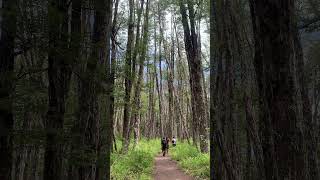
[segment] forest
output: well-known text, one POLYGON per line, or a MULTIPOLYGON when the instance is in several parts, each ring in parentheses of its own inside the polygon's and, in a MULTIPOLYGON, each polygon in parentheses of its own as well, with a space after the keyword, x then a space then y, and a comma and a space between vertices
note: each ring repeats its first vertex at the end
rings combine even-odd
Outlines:
POLYGON ((0 0, 0 180, 137 180, 160 179, 261 180, 320 180, 320 0, 0 0), (163 137, 168 137, 165 157, 163 137))

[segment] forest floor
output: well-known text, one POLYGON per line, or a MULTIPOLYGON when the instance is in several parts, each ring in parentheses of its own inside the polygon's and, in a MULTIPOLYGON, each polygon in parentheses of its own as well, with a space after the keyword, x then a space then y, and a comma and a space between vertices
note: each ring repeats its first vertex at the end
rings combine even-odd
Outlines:
POLYGON ((154 178, 154 180, 193 180, 195 179, 190 176, 186 175, 178 166, 176 162, 173 160, 172 160, 170 156, 163 157, 162 155, 158 155, 155 159, 154 178))

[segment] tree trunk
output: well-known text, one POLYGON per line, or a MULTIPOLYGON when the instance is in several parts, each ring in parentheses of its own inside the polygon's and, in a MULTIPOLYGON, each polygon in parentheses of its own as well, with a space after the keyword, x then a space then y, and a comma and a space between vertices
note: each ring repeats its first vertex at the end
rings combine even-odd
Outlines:
MULTIPOLYGON (((115 133, 115 122, 116 118, 115 113, 115 94, 114 96, 115 90, 115 84, 116 64, 117 47, 116 45, 118 30, 117 20, 118 16, 118 11, 119 1, 121 0, 116 0, 115 2, 113 19, 112 23, 111 46, 111 55, 110 74, 109 78, 110 90, 109 94, 110 110, 110 120, 112 120, 112 137, 113 143, 111 143, 111 148, 112 148, 114 144, 115 150, 116 152, 117 150, 116 140, 115 133)), ((110 170, 108 169, 109 172, 106 173, 109 174, 110 174, 110 170)), ((110 164, 109 166, 108 168, 110 167, 110 164)))
POLYGON ((180 10, 182 17, 182 22, 184 30, 184 34, 185 46, 189 67, 190 77, 191 95, 192 93, 191 100, 192 105, 193 125, 195 130, 199 131, 200 143, 200 148, 202 152, 207 152, 208 150, 207 138, 206 121, 207 123, 204 107, 203 94, 203 90, 201 77, 202 69, 201 62, 201 58, 199 53, 198 38, 195 29, 195 19, 194 6, 192 1, 188 0, 188 15, 187 14, 187 10, 183 0, 180 0, 180 10), (189 14, 190 26, 188 20, 189 14))
MULTIPOLYGON (((246 148, 251 147, 251 142, 257 146, 258 140, 254 141, 255 139, 259 139, 258 133, 258 129, 256 129, 251 107, 251 102, 247 95, 246 90, 247 84, 241 82, 246 82, 243 73, 247 71, 244 61, 251 58, 245 56, 246 45, 243 41, 243 26, 239 17, 239 2, 228 0, 219 0, 211 3, 212 14, 211 15, 211 22, 216 24, 211 26, 211 40, 217 44, 215 47, 211 41, 211 68, 214 68, 213 57, 217 59, 216 69, 211 73, 216 72, 216 80, 215 87, 212 85, 211 94, 217 94, 211 101, 211 128, 215 128, 211 130, 211 147, 214 152, 214 157, 211 162, 215 172, 211 172, 215 179, 241 179, 247 175, 244 173, 245 161, 241 152, 243 145, 241 144, 242 140, 240 137, 242 133, 251 132, 254 140, 247 134, 248 139, 246 148), (245 95, 243 109, 239 109, 237 105, 236 93, 243 92, 245 95), (247 132, 242 128, 241 113, 245 113, 248 123, 247 132), (240 87, 237 87, 236 80, 237 66, 240 65, 241 79, 240 87), (239 114, 240 118, 236 119, 235 114, 239 114), (216 58, 214 55, 214 50, 216 50, 216 58), (216 35, 214 40, 213 32, 216 35)), ((251 161, 251 152, 247 154, 248 161, 251 161)), ((215 76, 211 75, 211 84, 214 77, 215 76)), ((259 178, 263 178, 263 175, 259 175, 259 178)))
POLYGON ((49 105, 47 114, 46 131, 47 142, 45 152, 45 156, 44 179, 52 180, 55 179, 62 179, 63 173, 62 165, 63 163, 63 149, 64 143, 61 139, 63 130, 65 107, 66 100, 68 93, 71 74, 71 65, 65 54, 68 54, 68 4, 68 0, 58 0, 60 1, 51 0, 49 3, 49 44, 48 67, 49 89, 49 105), (62 16, 55 17, 57 12, 62 16))
MULTIPOLYGON (((174 130, 174 114, 175 116, 174 109, 174 88, 173 83, 174 77, 174 53, 172 53, 172 46, 171 48, 165 40, 163 44, 164 48, 165 58, 167 66, 166 65, 167 71, 166 70, 167 74, 168 94, 168 120, 166 124, 166 136, 172 138, 174 130)), ((174 46, 174 44, 171 45, 174 46)))
POLYGON ((84 61, 80 68, 79 91, 79 117, 77 128, 79 139, 78 150, 74 152, 79 156, 77 160, 78 166, 77 171, 79 180, 110 179, 110 155, 112 146, 112 120, 110 116, 110 87, 110 74, 111 68, 109 51, 110 47, 111 24, 112 0, 106 0, 100 1, 98 0, 94 0, 93 3, 95 12, 94 19, 95 19, 93 27, 91 54, 89 58, 84 57, 84 61), (102 89, 107 90, 107 98, 103 100, 102 89), (107 87, 103 88, 103 83, 100 82, 106 82, 107 87))
POLYGON ((280 2, 277 0, 270 0, 262 1, 250 0, 250 5, 252 17, 255 46, 255 67, 260 99, 260 115, 262 134, 262 143, 265 167, 266 179, 285 179, 300 180, 307 179, 307 172, 304 154, 305 154, 302 130, 302 121, 299 117, 299 112, 302 112, 299 106, 298 98, 296 96, 298 88, 295 81, 295 73, 292 67, 296 60, 295 53, 296 25, 294 19, 295 1, 291 0, 285 0, 280 2))
POLYGON ((134 131, 135 137, 135 144, 137 144, 140 134, 140 124, 141 118, 139 117, 140 105, 140 99, 143 80, 144 64, 146 58, 148 42, 148 38, 149 32, 148 34, 149 22, 149 0, 147 0, 146 5, 146 9, 144 22, 143 29, 143 37, 141 47, 141 52, 139 62, 139 67, 138 78, 135 85, 135 89, 133 103, 135 107, 132 113, 133 118, 134 122, 134 126, 135 132, 134 131))
MULTIPOLYGON (((148 76, 149 76, 147 84, 148 84, 149 95, 148 100, 148 119, 146 120, 150 120, 146 123, 148 123, 148 129, 149 129, 147 134, 147 138, 152 138, 154 134, 153 135, 155 114, 154 105, 155 105, 154 98, 154 78, 155 80, 154 70, 152 67, 150 62, 148 62, 148 67, 147 65, 148 71, 148 76)), ((156 50, 156 47, 155 48, 156 50)))
POLYGON ((0 107, 0 158, 0 179, 9 180, 11 179, 11 173, 13 162, 13 142, 12 136, 13 130, 13 120, 12 103, 11 95, 14 89, 13 77, 14 67, 14 43, 16 32, 16 14, 17 0, 2 0, 2 11, 0 15, 1 20, 0 31, 0 96, 0 100, 2 105, 0 107))
POLYGON ((163 110, 163 101, 162 80, 162 53, 161 55, 162 50, 161 48, 163 36, 162 31, 161 14, 162 14, 159 3, 158 6, 158 13, 159 33, 160 33, 159 36, 159 79, 158 77, 156 64, 156 60, 154 63, 154 65, 156 76, 156 84, 158 96, 159 102, 159 123, 160 133, 161 137, 164 137, 164 129, 163 125, 164 121, 163 110))
MULTIPOLYGON (((106 101, 107 106, 106 115, 106 124, 105 131, 102 131, 99 138, 100 139, 100 143, 102 147, 99 154, 97 163, 99 168, 100 168, 98 177, 97 175, 95 179, 100 179, 111 180, 111 153, 113 148, 114 122, 113 118, 114 112, 114 85, 115 79, 114 81, 115 75, 115 59, 111 59, 110 50, 111 36, 114 34, 115 20, 112 20, 113 4, 113 0, 105 0, 105 2, 102 2, 101 16, 103 17, 102 28, 103 30, 105 27, 105 35, 101 37, 100 41, 102 42, 106 41, 105 48, 102 46, 99 53, 106 51, 106 58, 101 60, 106 61, 107 87, 107 97, 106 101), (102 164, 100 166, 99 163, 101 160, 102 164), (106 136, 105 142, 103 137, 106 136), (104 163, 105 157, 106 159, 104 163)), ((118 18, 117 17, 117 11, 119 0, 117 0, 115 6, 116 4, 115 8, 114 19, 118 18)), ((104 123, 102 120, 101 124, 101 128, 104 128, 104 123)))
POLYGON ((131 80, 133 82, 132 89, 132 99, 130 99, 132 105, 134 105, 135 106, 131 106, 131 114, 128 132, 128 142, 127 146, 129 146, 130 142, 130 137, 133 129, 135 144, 140 133, 140 131, 138 135, 137 132, 140 130, 136 128, 138 127, 140 128, 140 120, 137 114, 139 110, 140 102, 140 97, 138 98, 135 93, 136 93, 137 87, 135 86, 139 80, 136 79, 136 75, 139 79, 139 71, 137 75, 136 73, 136 66, 141 64, 140 63, 139 61, 137 64, 136 60, 139 54, 141 54, 141 50, 143 46, 142 42, 141 44, 140 30, 141 18, 143 10, 144 4, 144 0, 140 0, 140 7, 138 10, 137 15, 138 13, 136 28, 136 35, 135 39, 136 41, 134 46, 134 50, 132 58, 132 65, 131 69, 132 73, 131 80), (139 104, 139 106, 136 105, 139 104))
POLYGON ((305 77, 305 66, 304 62, 303 51, 300 41, 298 30, 296 32, 294 43, 295 41, 295 48, 296 64, 295 62, 296 70, 296 75, 298 85, 297 89, 301 94, 298 101, 302 103, 300 103, 302 111, 304 126, 304 133, 306 141, 307 155, 306 164, 308 172, 308 179, 320 179, 319 163, 318 148, 317 141, 318 143, 318 137, 316 133, 317 122, 312 117, 312 112, 311 105, 309 97, 309 92, 307 86, 307 80, 305 77))
POLYGON ((130 97, 132 86, 132 80, 131 80, 133 75, 131 70, 132 62, 132 55, 134 35, 134 0, 129 0, 129 9, 128 36, 126 53, 125 70, 125 96, 124 100, 125 104, 124 107, 123 126, 122 143, 123 147, 122 148, 122 152, 125 153, 128 151, 129 141, 130 136, 129 132, 130 116, 130 106, 131 108, 130 101, 130 97))

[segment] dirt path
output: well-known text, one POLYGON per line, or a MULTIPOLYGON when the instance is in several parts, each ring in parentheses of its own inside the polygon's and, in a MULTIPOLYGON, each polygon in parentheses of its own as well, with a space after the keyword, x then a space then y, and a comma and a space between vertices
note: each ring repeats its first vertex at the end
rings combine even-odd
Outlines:
POLYGON ((178 167, 177 163, 174 161, 169 157, 168 156, 164 157, 162 155, 158 155, 155 159, 155 165, 154 176, 154 180, 193 180, 195 179, 187 175, 180 169, 178 167))

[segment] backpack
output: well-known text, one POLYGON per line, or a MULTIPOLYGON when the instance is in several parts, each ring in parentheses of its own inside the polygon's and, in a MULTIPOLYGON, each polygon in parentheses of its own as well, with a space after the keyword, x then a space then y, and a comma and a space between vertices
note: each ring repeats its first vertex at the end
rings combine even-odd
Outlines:
POLYGON ((166 145, 167 141, 166 143, 166 139, 162 139, 161 143, 163 144, 161 145, 166 145))

